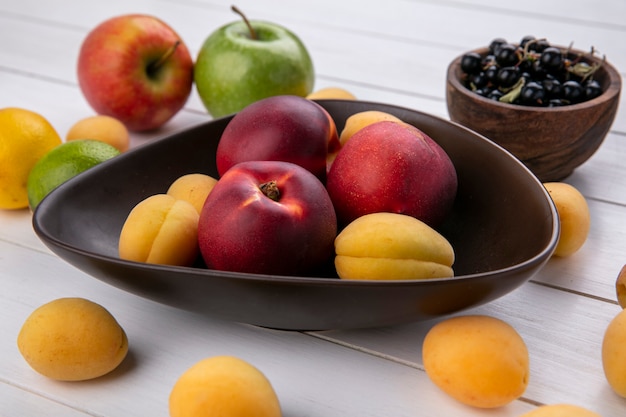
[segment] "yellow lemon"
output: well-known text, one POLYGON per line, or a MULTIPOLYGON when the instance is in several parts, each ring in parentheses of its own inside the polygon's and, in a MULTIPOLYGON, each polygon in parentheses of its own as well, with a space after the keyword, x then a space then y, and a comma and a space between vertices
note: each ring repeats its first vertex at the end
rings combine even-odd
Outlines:
POLYGON ((119 150, 109 144, 95 140, 78 140, 76 141, 66 142, 53 149, 36 162, 27 178, 27 190, 29 206, 34 210, 44 197, 63 183, 86 170, 119 154, 119 150))
POLYGON ((125 125, 117 119, 106 115, 97 115, 78 120, 68 131, 66 135, 66 141, 88 139, 99 140, 115 147, 121 152, 125 152, 129 148, 130 142, 129 132, 125 125))
POLYGON ((47 377, 58 380, 73 381, 92 379, 108 373, 117 367, 126 356, 128 349, 128 340, 125 332, 109 311, 95 302, 82 298, 59 298, 45 304, 34 310, 24 323, 18 335, 17 341, 18 349, 26 361, 34 370, 47 377))
POLYGON ((32 111, 18 108, 2 108, 0 112, 0 209, 19 209, 28 207, 27 180, 30 171, 37 161, 53 148, 61 144, 62 140, 52 125, 42 116, 32 111))

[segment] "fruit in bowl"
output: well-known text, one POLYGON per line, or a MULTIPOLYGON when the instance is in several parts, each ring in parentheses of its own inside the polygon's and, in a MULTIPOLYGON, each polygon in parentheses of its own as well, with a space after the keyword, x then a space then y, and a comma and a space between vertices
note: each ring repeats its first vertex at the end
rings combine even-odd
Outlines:
POLYGON ((201 253, 208 268, 217 270, 279 275, 306 275, 318 269, 328 261, 333 253, 333 242, 337 233, 337 220, 331 200, 322 182, 306 169, 293 163, 281 161, 249 161, 240 163, 227 170, 210 192, 203 206, 198 226, 198 239, 201 253))
POLYGON ((454 273, 452 267, 454 260, 454 250, 448 241, 435 230, 414 217, 396 213, 378 212, 361 216, 345 227, 335 239, 335 269, 340 279, 379 280, 426 279, 452 277, 454 273))
POLYGON ((119 255, 121 259, 145 263, 188 266, 192 264, 196 259, 198 252, 197 234, 199 215, 193 204, 185 200, 178 199, 169 194, 155 194, 139 202, 129 213, 120 232, 119 245, 119 255))
POLYGON ((457 189, 457 174, 453 164, 446 152, 434 140, 421 130, 409 124, 386 120, 371 124, 357 131, 345 144, 338 153, 332 164, 328 173, 327 188, 336 210, 339 223, 344 226, 362 215, 378 212, 390 212, 410 215, 433 227, 438 226, 449 213, 454 202, 457 189))
POLYGON ((326 110, 318 104, 310 100, 292 95, 278 95, 259 100, 245 107, 232 118, 221 135, 216 154, 217 171, 221 175, 239 162, 262 160, 272 160, 290 162, 300 165, 312 173, 324 183, 326 179, 327 156, 340 146, 335 123, 326 110))
POLYGON ((190 172, 201 173, 217 178, 216 151, 220 137, 231 117, 212 120, 116 157, 106 168, 94 167, 77 179, 61 186, 40 204, 32 220, 37 234, 52 251, 92 276, 148 299, 215 317, 273 328, 307 330, 374 327, 432 319, 486 303, 506 294, 526 282, 545 264, 553 252, 558 238, 558 220, 555 207, 546 190, 533 174, 509 153, 482 136, 449 121, 410 109, 385 104, 345 100, 319 100, 319 104, 327 110, 341 131, 350 116, 363 111, 376 110, 389 113, 418 128, 438 143, 449 156, 457 172, 458 186, 454 204, 438 230, 454 248, 454 277, 419 280, 340 280, 329 271, 311 272, 307 276, 254 274, 195 267, 168 266, 121 260, 118 255, 119 233, 128 214, 137 203, 151 195, 162 193, 178 178, 190 172))
POLYGON ((601 145, 613 122, 618 108, 621 83, 619 72, 603 57, 598 57, 593 50, 589 52, 556 46, 542 40, 524 38, 518 45, 496 39, 488 46, 464 53, 453 60, 448 66, 446 96, 450 119, 471 129, 502 146, 518 158, 543 182, 561 181, 592 156, 601 145), (591 91, 585 97, 583 86, 574 89, 572 81, 582 82, 591 91), (557 83, 565 95, 551 99, 552 89, 558 90, 557 83), (550 72, 542 61, 551 61, 544 56, 551 58, 555 69, 550 72), (536 47, 543 48, 541 53, 532 50, 536 47))

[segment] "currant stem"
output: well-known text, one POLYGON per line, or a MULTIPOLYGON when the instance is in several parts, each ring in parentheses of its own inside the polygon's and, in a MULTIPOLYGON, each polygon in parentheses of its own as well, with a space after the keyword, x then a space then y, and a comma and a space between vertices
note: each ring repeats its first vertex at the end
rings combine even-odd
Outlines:
POLYGON ((250 31, 251 39, 256 40, 258 40, 258 37, 255 31, 249 21, 245 15, 240 9, 233 5, 232 4, 231 9, 232 11, 240 15, 244 21, 250 31))

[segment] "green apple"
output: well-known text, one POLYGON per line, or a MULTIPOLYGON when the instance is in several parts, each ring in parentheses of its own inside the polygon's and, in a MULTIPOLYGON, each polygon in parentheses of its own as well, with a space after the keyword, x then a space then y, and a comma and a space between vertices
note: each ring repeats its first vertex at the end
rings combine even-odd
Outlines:
MULTIPOLYGON (((194 80, 199 95, 205 107, 212 116, 219 117, 237 112, 253 102, 272 96, 281 95, 294 95, 304 97, 311 93, 314 83, 314 69, 310 55, 301 40, 289 30, 276 24, 260 21, 248 21, 242 14, 243 20, 227 24, 214 31, 205 41, 198 54, 194 69, 194 80)), ((241 13, 233 7, 234 12, 241 13)))

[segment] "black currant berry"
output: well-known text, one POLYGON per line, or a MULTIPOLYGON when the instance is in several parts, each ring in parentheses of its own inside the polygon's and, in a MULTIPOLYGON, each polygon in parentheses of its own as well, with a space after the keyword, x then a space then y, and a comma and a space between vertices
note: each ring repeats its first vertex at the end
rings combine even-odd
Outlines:
POLYGON ((535 41, 536 39, 535 37, 531 35, 527 35, 522 38, 520 42, 520 47, 523 48, 525 47, 528 42, 535 41))
POLYGON ((487 94, 487 98, 497 101, 505 94, 501 92, 501 91, 497 89, 493 89, 487 94))
POLYGON ((548 72, 544 67, 539 60, 535 60, 537 61, 533 61, 531 73, 534 80, 541 80, 545 79, 548 75, 548 72))
POLYGON ((496 53, 499 49, 501 45, 506 44, 508 44, 506 40, 502 38, 496 38, 491 41, 491 42, 489 46, 489 53, 492 55, 496 55, 496 53))
POLYGON ((487 86, 488 82, 488 80, 484 72, 480 72, 475 74, 470 74, 468 78, 468 81, 472 87, 472 88, 481 89, 487 86))
POLYGON ((461 59, 461 67, 462 71, 468 74, 474 74, 480 72, 482 67, 482 57, 478 53, 474 52, 469 52, 464 55, 461 59))
POLYGON ((563 57, 562 53, 559 48, 553 47, 547 47, 541 54, 539 61, 541 65, 546 71, 551 72, 560 71, 563 67, 563 57))
POLYGON ((544 39, 539 39, 529 44, 528 49, 530 51, 538 53, 542 53, 546 48, 550 47, 550 45, 548 41, 544 39))
POLYGON ((542 81, 543 87, 547 97, 550 98, 558 98, 562 95, 562 91, 563 91, 561 82, 555 78, 547 78, 542 81))
POLYGON ((549 100, 548 105, 548 107, 559 107, 567 105, 567 101, 566 103, 563 99, 560 99, 556 98, 558 99, 553 99, 549 100))
POLYGON ((495 55, 497 64, 503 67, 515 65, 519 62, 519 58, 517 54, 518 49, 515 45, 511 44, 502 44, 495 55))
POLYGON ((519 68, 514 66, 509 66, 507 67, 500 68, 496 77, 497 82, 498 86, 503 88, 507 88, 511 87, 517 83, 520 79, 521 75, 519 68))
POLYGON ((578 81, 570 80, 562 83, 563 91, 563 96, 562 94, 563 99, 571 103, 578 103, 584 99, 584 91, 581 85, 578 81))
POLYGON ((489 54, 482 58, 481 65, 484 69, 485 68, 492 65, 496 65, 496 63, 495 56, 490 54, 489 54))
POLYGON ((483 97, 487 97, 487 94, 488 96, 490 90, 489 90, 486 88, 479 88, 472 91, 476 94, 483 97))
POLYGON ((597 80, 588 80, 584 85, 584 99, 586 100, 590 100, 599 96, 602 94, 602 88, 600 84, 597 80))
POLYGON ((521 103, 527 105, 538 106, 543 105, 543 101, 545 97, 545 91, 542 85, 537 82, 531 81, 524 85, 521 90, 520 94, 519 99, 521 103))
POLYGON ((499 71, 499 67, 496 65, 491 65, 485 69, 484 72, 485 76, 487 79, 489 83, 496 83, 498 71, 499 71))
POLYGON ((519 61, 518 66, 522 72, 531 72, 533 69, 534 60, 527 57, 519 61))

